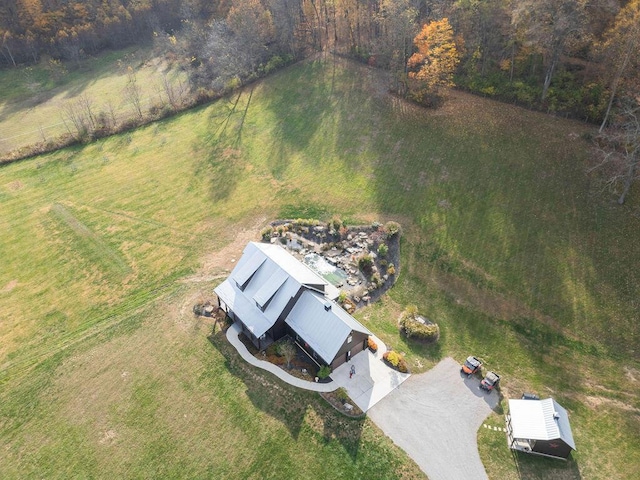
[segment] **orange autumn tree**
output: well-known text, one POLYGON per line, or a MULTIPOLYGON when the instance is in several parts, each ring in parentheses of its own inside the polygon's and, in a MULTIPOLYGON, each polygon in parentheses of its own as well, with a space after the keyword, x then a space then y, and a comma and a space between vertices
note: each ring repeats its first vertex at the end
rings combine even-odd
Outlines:
POLYGON ((460 60, 459 54, 455 44, 453 30, 446 17, 441 20, 434 21, 424 25, 414 40, 414 44, 418 51, 413 54, 407 62, 409 82, 409 96, 415 100, 432 104, 438 97, 439 88, 453 85, 453 74, 460 60))

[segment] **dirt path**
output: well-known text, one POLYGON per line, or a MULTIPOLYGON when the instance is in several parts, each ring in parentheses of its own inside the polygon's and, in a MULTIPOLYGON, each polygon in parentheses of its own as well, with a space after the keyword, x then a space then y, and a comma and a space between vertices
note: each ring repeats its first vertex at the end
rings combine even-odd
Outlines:
POLYGON ((479 381, 476 377, 468 378, 460 373, 460 367, 452 358, 446 358, 428 372, 413 376, 369 410, 368 415, 385 433, 415 461, 431 480, 475 480, 488 479, 477 449, 477 431, 484 420, 498 404, 498 392, 488 394, 478 388, 479 381))

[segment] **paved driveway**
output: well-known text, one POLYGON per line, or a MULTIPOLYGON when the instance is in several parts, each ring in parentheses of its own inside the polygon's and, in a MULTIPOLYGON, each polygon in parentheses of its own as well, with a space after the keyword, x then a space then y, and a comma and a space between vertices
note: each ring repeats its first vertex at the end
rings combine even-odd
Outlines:
POLYGON ((493 392, 489 394, 479 389, 479 381, 476 377, 468 378, 460 373, 460 365, 450 357, 439 362, 431 371, 418 375, 414 375, 370 409, 368 415, 383 431, 415 461, 431 480, 477 480, 488 479, 477 450, 477 430, 498 403, 498 392, 493 392))

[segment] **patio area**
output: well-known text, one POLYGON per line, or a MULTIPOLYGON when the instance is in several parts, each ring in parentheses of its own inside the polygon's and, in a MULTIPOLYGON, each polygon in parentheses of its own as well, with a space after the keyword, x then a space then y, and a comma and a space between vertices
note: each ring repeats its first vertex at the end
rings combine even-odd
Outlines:
POLYGON ((377 345, 381 346, 375 354, 367 349, 352 357, 351 361, 340 366, 332 372, 331 377, 336 387, 344 387, 351 399, 362 411, 366 412, 383 398, 401 385, 404 381, 410 377, 410 373, 401 373, 387 366, 381 357, 385 351, 383 342, 374 336, 377 345), (350 372, 352 365, 355 369, 355 374, 350 377, 350 372))

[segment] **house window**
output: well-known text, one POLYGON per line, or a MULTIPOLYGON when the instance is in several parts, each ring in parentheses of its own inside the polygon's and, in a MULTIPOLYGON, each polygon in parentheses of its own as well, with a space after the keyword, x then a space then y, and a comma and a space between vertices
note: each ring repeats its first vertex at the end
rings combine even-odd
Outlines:
POLYGON ((349 335, 347 339, 347 343, 351 343, 352 339, 352 335, 349 335))

